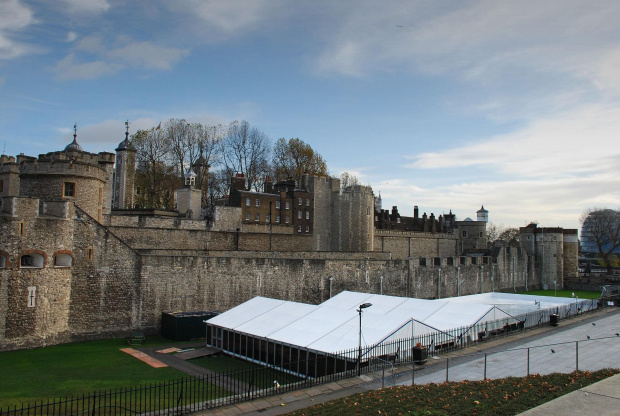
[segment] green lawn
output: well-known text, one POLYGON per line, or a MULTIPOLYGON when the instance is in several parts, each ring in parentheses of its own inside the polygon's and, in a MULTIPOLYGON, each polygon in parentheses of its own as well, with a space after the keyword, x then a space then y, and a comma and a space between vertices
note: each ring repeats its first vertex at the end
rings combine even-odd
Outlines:
POLYGON ((469 381, 410 386, 401 386, 365 392, 293 412, 288 415, 320 416, 325 415, 347 416, 352 415, 406 415, 461 416, 482 415, 489 416, 516 415, 558 397, 616 374, 619 370, 602 370, 594 372, 576 372, 569 374, 534 375, 529 377, 467 382, 469 381))
POLYGON ((234 372, 233 377, 247 383, 259 386, 261 388, 265 388, 272 387, 274 379, 281 385, 301 381, 302 379, 289 374, 272 369, 266 368, 260 365, 225 355, 219 355, 217 356, 205 357, 191 360, 191 363, 206 368, 215 372, 224 374, 234 372), (256 370, 256 373, 252 374, 251 370, 256 370), (246 373, 242 370, 248 370, 246 373))
MULTIPOLYGON (((118 349, 128 347, 125 339, 114 339, 66 344, 37 349, 6 352, 0 353, 0 408, 9 405, 50 398, 56 398, 67 395, 87 394, 97 390, 134 386, 179 378, 186 374, 171 368, 154 368, 118 349)), ((163 338, 148 338, 144 346, 169 345, 170 341, 163 338)))
POLYGON ((558 291, 550 290, 534 290, 530 291, 517 292, 520 294, 546 296, 568 297, 568 298, 576 296, 580 299, 597 299, 601 297, 601 292, 586 291, 568 290, 556 290, 558 291))

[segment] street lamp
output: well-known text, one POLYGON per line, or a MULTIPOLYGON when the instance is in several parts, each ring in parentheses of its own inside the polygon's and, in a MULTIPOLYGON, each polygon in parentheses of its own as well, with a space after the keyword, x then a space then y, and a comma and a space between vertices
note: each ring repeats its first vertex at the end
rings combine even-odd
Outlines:
POLYGON ((359 304, 359 309, 357 309, 357 311, 359 315, 359 343, 357 366, 357 371, 358 377, 361 373, 361 366, 362 348, 361 344, 362 330, 362 310, 372 306, 372 304, 370 303, 364 303, 360 305, 359 304))

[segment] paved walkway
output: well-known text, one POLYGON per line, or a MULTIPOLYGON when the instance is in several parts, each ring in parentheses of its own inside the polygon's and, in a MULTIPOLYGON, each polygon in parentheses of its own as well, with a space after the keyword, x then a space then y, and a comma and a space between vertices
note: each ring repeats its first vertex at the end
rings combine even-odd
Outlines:
MULTIPOLYGON (((446 361, 449 361, 448 376, 450 381, 465 380, 481 380, 484 376, 484 355, 487 354, 487 378, 501 378, 509 376, 525 376, 527 372, 527 352, 529 347, 530 361, 530 374, 543 374, 560 371, 572 372, 578 364, 579 370, 595 370, 608 367, 620 368, 620 332, 620 308, 611 308, 560 322, 558 327, 545 326, 481 343, 469 348, 445 354, 436 359, 429 359, 423 368, 416 367, 414 380, 417 385, 433 382, 444 382, 446 378, 446 361)), ((196 414, 217 416, 230 415, 279 415, 364 391, 381 388, 381 382, 372 374, 332 382, 318 386, 219 408, 196 414)), ((529 416, 552 416, 578 412, 585 415, 595 414, 599 416, 620 415, 620 374, 544 404, 523 414, 529 416)), ((411 384, 412 374, 410 365, 403 365, 396 368, 395 384, 411 384)))

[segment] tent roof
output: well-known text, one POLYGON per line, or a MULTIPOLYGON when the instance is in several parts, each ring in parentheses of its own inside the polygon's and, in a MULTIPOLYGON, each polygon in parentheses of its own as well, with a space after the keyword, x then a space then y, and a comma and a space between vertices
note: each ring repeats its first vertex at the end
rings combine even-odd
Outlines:
POLYGON ((330 353, 334 353, 358 347, 360 326, 358 310, 360 304, 367 303, 373 304, 362 311, 362 345, 375 345, 398 333, 402 336, 416 335, 471 326, 477 323, 506 318, 510 319, 511 315, 526 312, 534 307, 534 300, 540 301, 545 308, 573 301, 560 301, 556 298, 498 293, 492 293, 435 300, 409 298, 344 291, 319 305, 312 305, 260 297, 253 298, 209 320, 208 324, 226 328, 258 337, 264 337, 278 342, 330 353), (521 305, 520 311, 515 305, 521 305))

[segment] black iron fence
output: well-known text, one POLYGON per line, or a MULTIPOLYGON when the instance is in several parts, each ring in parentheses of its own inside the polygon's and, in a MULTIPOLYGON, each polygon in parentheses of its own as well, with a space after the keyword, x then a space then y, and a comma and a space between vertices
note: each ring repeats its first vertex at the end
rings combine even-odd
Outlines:
POLYGON ((502 336, 529 328, 549 324, 551 314, 561 320, 595 309, 599 306, 598 300, 577 300, 573 303, 550 310, 539 310, 498 320, 445 331, 437 331, 394 340, 371 346, 343 351, 332 354, 309 350, 297 350, 293 358, 289 350, 268 345, 265 355, 267 363, 255 369, 183 378, 177 380, 135 387, 101 391, 88 395, 74 396, 0 409, 0 416, 75 415, 182 415, 300 389, 365 373, 384 370, 396 364, 416 362, 423 358, 466 347, 498 336, 502 336))

